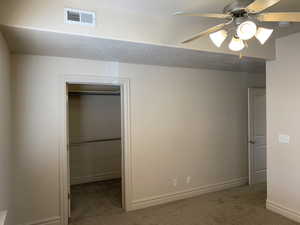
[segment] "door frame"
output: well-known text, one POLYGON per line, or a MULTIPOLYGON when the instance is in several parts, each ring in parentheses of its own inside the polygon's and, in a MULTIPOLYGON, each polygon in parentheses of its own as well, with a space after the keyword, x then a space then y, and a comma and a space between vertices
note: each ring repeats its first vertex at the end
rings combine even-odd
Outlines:
POLYGON ((263 87, 254 87, 252 88, 248 88, 248 140, 247 138, 248 144, 248 181, 249 185, 253 185, 254 183, 254 146, 253 142, 254 136, 254 121, 252 120, 254 112, 253 111, 253 105, 254 95, 254 91, 257 90, 264 90, 267 88, 263 87))
POLYGON ((126 211, 131 211, 132 195, 132 177, 131 144, 131 134, 130 87, 130 80, 126 78, 103 76, 77 75, 63 75, 59 82, 60 91, 59 89, 60 115, 60 136, 61 138, 59 150, 60 165, 59 169, 60 183, 60 203, 61 225, 68 225, 69 206, 68 195, 69 182, 68 181, 68 141, 68 118, 67 113, 68 101, 67 84, 79 84, 102 85, 115 85, 120 86, 121 92, 121 123, 122 133, 121 131, 122 145, 122 208, 126 211))

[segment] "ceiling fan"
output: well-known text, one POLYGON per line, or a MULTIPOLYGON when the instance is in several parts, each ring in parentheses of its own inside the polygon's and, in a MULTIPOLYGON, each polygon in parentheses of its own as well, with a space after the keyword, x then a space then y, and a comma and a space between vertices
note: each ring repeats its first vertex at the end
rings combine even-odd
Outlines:
POLYGON ((203 17, 221 19, 227 20, 225 22, 202 32, 189 39, 182 42, 183 44, 191 42, 202 37, 203 36, 208 35, 214 44, 218 47, 220 47, 229 35, 231 32, 233 37, 229 44, 229 49, 233 51, 242 51, 247 45, 247 41, 255 37, 263 45, 271 36, 274 30, 260 26, 261 22, 300 22, 300 12, 278 12, 264 13, 263 11, 279 3, 282 0, 238 0, 226 6, 221 14, 206 13, 190 13, 178 12, 174 15, 203 17))

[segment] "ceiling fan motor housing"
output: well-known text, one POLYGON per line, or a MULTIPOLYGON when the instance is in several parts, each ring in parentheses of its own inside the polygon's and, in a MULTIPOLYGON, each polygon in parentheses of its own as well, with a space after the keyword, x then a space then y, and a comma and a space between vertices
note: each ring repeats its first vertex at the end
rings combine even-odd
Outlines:
POLYGON ((228 5, 224 8, 223 13, 228 14, 230 14, 234 16, 235 17, 245 17, 245 15, 247 15, 246 7, 250 4, 254 2, 254 0, 238 0, 228 5))

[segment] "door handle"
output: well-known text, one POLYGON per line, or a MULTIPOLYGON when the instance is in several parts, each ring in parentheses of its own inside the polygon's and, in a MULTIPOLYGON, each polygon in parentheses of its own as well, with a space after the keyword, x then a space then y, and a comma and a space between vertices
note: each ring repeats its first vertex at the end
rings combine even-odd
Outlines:
POLYGON ((250 140, 249 143, 251 144, 255 144, 257 142, 250 140))

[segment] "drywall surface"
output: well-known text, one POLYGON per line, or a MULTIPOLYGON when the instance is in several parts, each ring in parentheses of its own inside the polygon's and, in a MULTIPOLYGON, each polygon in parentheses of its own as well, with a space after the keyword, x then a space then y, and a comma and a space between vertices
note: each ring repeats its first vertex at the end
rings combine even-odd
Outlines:
POLYGON ((70 170, 71 184, 87 183, 88 182, 98 181, 121 177, 121 140, 117 140, 105 142, 98 142, 78 144, 73 144, 88 141, 119 138, 121 137, 121 100, 120 96, 98 95, 69 95, 69 116, 70 154, 70 170))
POLYGON ((142 66, 130 64, 120 64, 120 74, 133 77, 131 93, 134 143, 133 148, 134 200, 149 198, 163 194, 175 192, 228 180, 247 176, 247 87, 265 86, 265 76, 256 74, 246 74, 230 72, 207 70, 196 70, 148 66, 142 66), (173 187, 173 179, 177 179, 177 186, 173 187), (191 181, 187 185, 186 180, 189 175, 191 181))
MULTIPOLYGON (((174 4, 174 1, 162 2, 157 2, 156 6, 158 10, 152 9, 146 13, 140 10, 131 10, 126 7, 116 7, 94 0, 87 1, 69 0, 28 0, 24 1, 14 0, 2 0, 0 3, 0 24, 11 26, 25 27, 33 29, 46 30, 65 33, 99 37, 109 39, 113 39, 158 45, 166 45, 176 47, 193 49, 211 52, 225 53, 238 55, 239 53, 233 52, 228 49, 229 38, 224 45, 220 48, 215 47, 208 37, 204 37, 190 44, 181 44, 182 41, 196 34, 201 31, 218 24, 218 21, 208 19, 200 20, 196 17, 177 17, 172 15, 176 10, 195 9, 195 1, 174 4), (64 23, 64 7, 77 9, 90 10, 96 13, 97 18, 96 27, 86 26, 82 26, 64 23), (165 13, 158 15, 152 13, 165 7, 173 9, 165 10, 165 13)), ((257 40, 254 39, 249 42, 250 47, 243 52, 244 56, 249 56, 267 59, 273 59, 275 55, 274 40, 270 40, 262 47, 257 40)), ((220 13, 228 0, 221 3, 215 0, 214 2, 203 2, 199 1, 199 6, 202 12, 216 11, 213 5, 218 5, 220 13)), ((132 5, 137 6, 147 5, 146 1, 139 1, 132 5)), ((119 6, 126 3, 119 2, 119 6)))
POLYGON ((16 122, 15 132, 17 171, 19 175, 15 181, 17 224, 21 224, 48 219, 59 218, 59 148, 60 140, 59 93, 58 88, 60 76, 64 74, 75 74, 105 76, 118 76, 130 78, 130 97, 132 136, 133 198, 135 202, 142 200, 208 185, 246 177, 248 168, 247 157, 247 86, 265 86, 265 78, 264 74, 248 74, 209 70, 189 69, 114 63, 108 62, 81 60, 66 58, 46 57, 26 55, 13 55, 13 61, 14 101, 16 113, 15 118, 16 122), (190 184, 186 182, 187 175, 191 177, 190 184), (174 179, 178 180, 174 187, 174 179))
POLYGON ((126 41, 114 40, 76 35, 57 33, 58 32, 41 31, 23 28, 3 27, 3 33, 8 43, 9 48, 13 54, 28 54, 44 56, 66 57, 105 61, 112 61, 129 63, 175 67, 181 67, 201 69, 208 69, 256 73, 265 73, 265 59, 243 57, 241 61, 236 55, 232 55, 210 52, 188 49, 178 48, 141 43, 135 43, 126 41))
POLYGON ((299 44, 300 34, 296 34, 277 40, 277 57, 276 61, 267 62, 267 132, 268 136, 267 140, 268 148, 267 152, 268 180, 268 199, 270 207, 276 208, 280 213, 294 218, 300 223, 300 197, 299 193, 300 187, 300 166, 299 162, 300 154, 300 142, 299 123, 300 105, 299 101, 300 91, 299 85, 300 83, 299 68, 300 48, 299 44), (286 135, 290 136, 290 144, 283 144, 279 143, 278 138, 280 134, 286 135))
POLYGON ((0 32, 0 122, 0 183, 0 211, 5 210, 9 210, 10 206, 11 172, 11 124, 11 102, 10 79, 10 54, 6 42, 0 32))
POLYGON ((16 112, 14 119, 14 138, 15 146, 14 157, 15 173, 19 175, 14 178, 14 190, 15 196, 14 209, 16 213, 14 224, 23 224, 48 219, 53 222, 59 215, 59 152, 60 136, 59 97, 59 77, 64 74, 107 75, 117 76, 117 64, 112 62, 104 62, 73 60, 58 58, 37 57, 25 56, 12 56, 12 87, 14 98, 14 112, 16 112))

